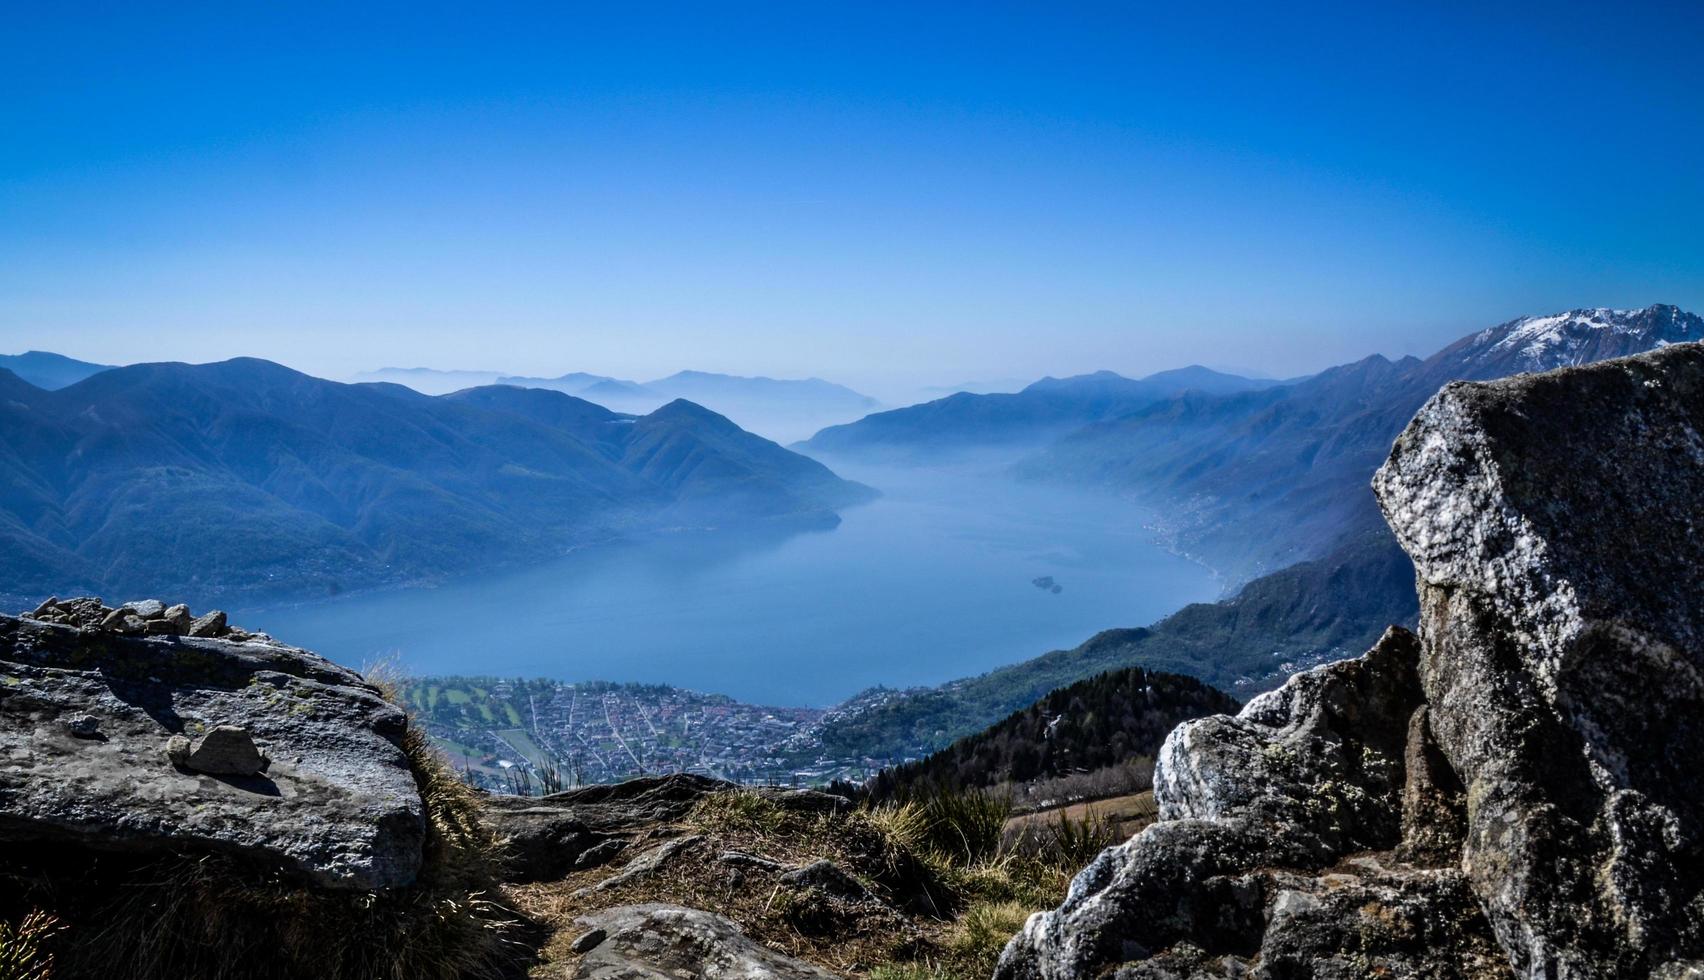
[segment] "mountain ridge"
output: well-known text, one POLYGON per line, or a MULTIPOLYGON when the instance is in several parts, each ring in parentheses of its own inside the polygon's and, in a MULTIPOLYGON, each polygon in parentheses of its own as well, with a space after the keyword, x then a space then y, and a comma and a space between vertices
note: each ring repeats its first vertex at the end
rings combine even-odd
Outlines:
POLYGON ((112 366, 82 361, 49 351, 31 350, 18 355, 0 355, 0 369, 7 370, 31 385, 47 390, 54 390, 68 386, 102 371, 109 370, 112 366))
POLYGON ((1191 366, 1132 380, 1109 370, 1062 378, 1045 377, 1014 393, 973 394, 961 391, 917 405, 876 413, 854 422, 825 428, 798 445, 809 451, 846 454, 876 452, 901 454, 1019 444, 1061 434, 1094 421, 1130 411, 1196 387, 1219 392, 1255 390, 1273 384, 1191 366))
POLYGON ((1133 496, 1178 516, 1171 530, 1181 550, 1201 557, 1236 581, 1326 553, 1338 537, 1380 526, 1366 481, 1407 419, 1441 386, 1454 380, 1482 380, 1637 353, 1704 336, 1704 319, 1671 305, 1658 304, 1636 310, 1588 309, 1517 318, 1461 338, 1425 359, 1370 356, 1267 391, 1263 399, 1237 395, 1180 396, 1073 432, 1015 464, 1014 471, 1028 479, 1096 486, 1133 496))
POLYGON ((755 522, 819 527, 838 523, 834 510, 873 493, 708 411, 677 408, 656 418, 623 416, 561 393, 474 389, 454 396, 428 396, 398 385, 330 383, 260 359, 242 358, 206 365, 144 364, 109 370, 57 391, 15 391, 0 410, 0 553, 8 558, 0 591, 29 596, 78 586, 124 590, 168 584, 196 599, 227 593, 301 595, 446 575, 488 564, 536 560, 588 540, 671 527, 722 527, 755 522))

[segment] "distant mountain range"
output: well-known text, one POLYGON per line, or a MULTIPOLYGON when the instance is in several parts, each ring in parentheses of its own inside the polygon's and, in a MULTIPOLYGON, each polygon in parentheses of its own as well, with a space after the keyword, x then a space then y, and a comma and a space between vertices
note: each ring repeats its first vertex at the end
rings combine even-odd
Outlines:
POLYGON ((1217 372, 1193 365, 1133 380, 1109 371, 1060 379, 1046 377, 1014 393, 976 394, 964 391, 925 403, 870 415, 852 423, 825 428, 800 445, 808 451, 847 454, 910 456, 931 459, 941 452, 1036 442, 1056 437, 1097 421, 1120 417, 1189 391, 1225 394, 1258 390, 1277 384, 1217 372))
POLYGON ((1296 382, 1258 391, 1226 394, 1187 393, 1079 428, 1019 463, 1016 470, 1027 478, 1101 487, 1137 497, 1164 510, 1182 550, 1199 556, 1234 580, 1326 554, 1337 540, 1370 528, 1383 530, 1367 483, 1398 433, 1423 402, 1449 381, 1486 379, 1616 357, 1704 337, 1704 319, 1669 305, 1635 310, 1594 309, 1516 319, 1463 338, 1426 359, 1370 357, 1296 382))
POLYGON ((540 559, 601 537, 673 528, 718 528, 736 525, 833 526, 837 509, 874 493, 687 400, 673 401, 642 417, 623 415, 559 392, 499 386, 432 398, 398 385, 329 383, 262 360, 238 359, 212 364, 144 364, 107 370, 51 392, 0 370, 0 593, 24 595, 89 588, 117 595, 172 594, 204 603, 227 594, 307 596, 353 587, 433 578, 496 563, 540 559))
POLYGON ((108 370, 110 366, 81 361, 51 352, 29 351, 18 355, 0 355, 0 370, 9 371, 36 387, 48 390, 56 390, 70 385, 102 371, 108 370))
MULTIPOLYGON (((1275 685, 1300 668, 1363 651, 1391 623, 1412 624, 1417 616, 1411 565, 1377 514, 1368 484, 1399 431, 1423 402, 1448 381, 1481 379, 1593 361, 1704 338, 1704 318, 1662 304, 1639 310, 1584 310, 1515 319, 1464 338, 1427 359, 1372 357, 1295 382, 1232 393, 1184 392, 1054 438, 1016 466, 1028 478, 1099 486, 1145 500, 1171 515, 1179 543, 1247 582, 1225 601, 1188 606, 1148 628, 1106 630, 1081 645, 933 688, 857 698, 873 706, 830 712, 811 736, 823 755, 838 758, 917 758, 939 750, 1060 687, 1111 669, 1133 666, 1186 673, 1242 697, 1275 685)), ((988 445, 985 433, 945 447, 988 445)))
POLYGON ((621 412, 645 414, 675 399, 688 399, 731 418, 744 427, 779 441, 794 441, 827 425, 861 417, 879 406, 879 402, 852 389, 816 378, 784 379, 739 376, 687 370, 654 381, 640 382, 575 371, 551 378, 473 371, 439 371, 423 368, 386 368, 360 376, 362 380, 396 382, 426 393, 446 393, 477 385, 499 384, 561 391, 621 412))

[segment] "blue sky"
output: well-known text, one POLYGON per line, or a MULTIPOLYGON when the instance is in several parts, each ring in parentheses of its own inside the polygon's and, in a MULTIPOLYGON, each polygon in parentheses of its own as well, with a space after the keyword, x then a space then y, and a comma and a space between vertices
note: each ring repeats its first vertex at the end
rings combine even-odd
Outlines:
POLYGON ((1375 352, 1427 353, 1458 335, 1517 315, 1587 305, 1704 304, 1704 15, 1697 5, 1216 5, 1210 14, 1139 4, 340 5, 9 5, 0 21, 0 349, 47 348, 106 362, 261 355, 332 377, 386 364, 651 377, 686 368, 829 378, 872 387, 1115 369, 1132 375, 1194 361, 1287 376, 1375 352))

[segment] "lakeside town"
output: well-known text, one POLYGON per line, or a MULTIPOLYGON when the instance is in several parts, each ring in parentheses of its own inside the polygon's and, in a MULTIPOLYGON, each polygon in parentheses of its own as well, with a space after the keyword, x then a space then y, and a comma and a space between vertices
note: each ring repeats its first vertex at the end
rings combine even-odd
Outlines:
POLYGON ((841 780, 862 781, 893 760, 826 758, 815 735, 826 718, 862 709, 894 691, 873 691, 832 710, 745 704, 731 698, 662 685, 456 677, 411 680, 400 688, 403 698, 457 770, 472 784, 492 791, 532 795, 584 784, 620 781, 637 775, 690 772, 747 784, 817 784, 841 780))

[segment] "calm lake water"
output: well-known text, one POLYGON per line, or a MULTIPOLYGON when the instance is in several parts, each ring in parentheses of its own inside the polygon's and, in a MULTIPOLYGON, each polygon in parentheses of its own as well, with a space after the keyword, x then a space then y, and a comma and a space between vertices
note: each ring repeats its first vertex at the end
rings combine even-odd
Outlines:
POLYGON ((968 468, 946 472, 837 466, 837 472, 883 490, 881 500, 845 511, 836 530, 769 540, 730 535, 684 536, 603 546, 536 567, 423 588, 363 594, 290 607, 237 610, 232 619, 357 667, 393 657, 413 675, 456 673, 666 683, 762 703, 826 706, 875 684, 899 687, 943 682, 1079 643, 1100 629, 1148 624, 1188 602, 1214 599, 1219 588, 1208 570, 1160 550, 1143 524, 1148 515, 1121 501, 1005 482, 968 468), (1059 592, 1033 584, 1050 576, 1059 592))

